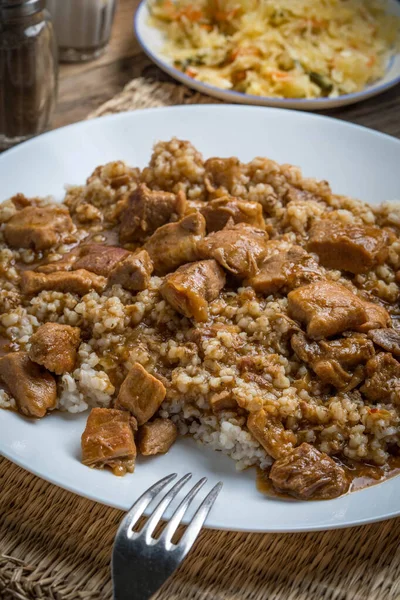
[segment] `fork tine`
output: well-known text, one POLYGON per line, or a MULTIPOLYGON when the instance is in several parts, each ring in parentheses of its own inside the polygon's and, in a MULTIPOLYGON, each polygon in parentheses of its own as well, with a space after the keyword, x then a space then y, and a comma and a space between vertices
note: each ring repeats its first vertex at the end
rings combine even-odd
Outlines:
POLYGON ((213 505, 218 496, 223 484, 220 482, 214 486, 210 492, 205 498, 199 507, 178 544, 178 547, 182 554, 182 559, 188 553, 196 539, 213 505))
POLYGON ((172 481, 177 477, 176 473, 167 476, 157 482, 145 492, 139 498, 133 505, 122 521, 119 528, 117 535, 124 531, 129 538, 129 532, 143 514, 146 508, 157 495, 172 481))
POLYGON ((160 539, 167 545, 171 544, 171 540, 177 529, 183 517, 191 503, 197 493, 206 482, 208 478, 204 477, 197 482, 184 498, 176 509, 162 534, 161 533, 160 539))
POLYGON ((167 508, 171 503, 174 499, 180 490, 187 482, 193 475, 189 473, 184 476, 169 490, 156 507, 151 515, 143 527, 140 533, 144 535, 147 543, 151 543, 151 536, 153 532, 157 526, 162 516, 167 508))

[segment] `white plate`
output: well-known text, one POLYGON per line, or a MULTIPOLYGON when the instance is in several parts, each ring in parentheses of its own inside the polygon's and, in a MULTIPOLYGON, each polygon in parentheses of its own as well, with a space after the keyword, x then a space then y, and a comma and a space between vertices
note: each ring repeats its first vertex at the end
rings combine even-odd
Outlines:
MULTIPOLYGON (((65 183, 81 184, 96 166, 115 159, 122 159, 133 165, 143 166, 148 162, 153 142, 175 136, 192 141, 206 157, 238 155, 244 162, 258 155, 302 166, 305 176, 314 176, 330 181, 337 192, 350 194, 373 203, 400 197, 400 141, 367 129, 308 113, 253 107, 203 105, 131 112, 80 123, 44 135, 0 155, 0 191, 2 200, 20 191, 28 195, 54 195, 61 200, 65 183)), ((80 439, 87 415, 54 414, 38 421, 29 420, 11 412, 0 410, 0 453, 30 471, 58 485, 108 505, 127 509, 138 495, 153 482, 171 472, 193 472, 195 477, 206 475, 211 484, 223 479, 224 487, 209 520, 209 526, 236 530, 267 531, 291 531, 336 528, 384 519, 400 514, 400 477, 335 500, 320 502, 305 502, 270 499, 258 492, 255 485, 255 470, 236 473, 234 462, 218 453, 206 450, 189 439, 179 441, 167 455, 139 461, 136 472, 119 479, 107 471, 90 470, 80 463, 80 439)))
MULTIPOLYGON (((382 93, 394 86, 400 82, 400 53, 396 54, 389 63, 384 77, 370 85, 360 92, 343 95, 337 98, 305 99, 283 99, 268 97, 262 97, 219 88, 196 80, 186 75, 173 66, 173 61, 166 56, 162 51, 165 44, 163 35, 161 31, 149 25, 148 20, 149 15, 147 0, 142 0, 135 14, 134 21, 134 29, 136 37, 145 53, 163 70, 175 79, 200 92, 220 99, 226 102, 287 108, 305 110, 317 110, 333 108, 352 104, 382 93)), ((400 4, 398 0, 389 0, 388 7, 391 13, 400 16, 400 4)))

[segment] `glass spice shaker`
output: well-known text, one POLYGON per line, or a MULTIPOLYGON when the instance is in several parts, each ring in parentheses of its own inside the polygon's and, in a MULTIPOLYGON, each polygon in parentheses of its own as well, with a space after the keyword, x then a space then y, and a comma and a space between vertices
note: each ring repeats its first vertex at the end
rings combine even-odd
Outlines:
POLYGON ((44 6, 44 0, 0 0, 0 149, 4 149, 45 131, 48 126, 55 104, 57 89, 57 77, 58 71, 57 48, 50 16, 44 6))
POLYGON ((109 41, 116 7, 116 0, 47 0, 46 5, 51 14, 57 38, 59 50, 59 60, 65 62, 79 62, 88 61, 98 58, 104 51, 109 41))

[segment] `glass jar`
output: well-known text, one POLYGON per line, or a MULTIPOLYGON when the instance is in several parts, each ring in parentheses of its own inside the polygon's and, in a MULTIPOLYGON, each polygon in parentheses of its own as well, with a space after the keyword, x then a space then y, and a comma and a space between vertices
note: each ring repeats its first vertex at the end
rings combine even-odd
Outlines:
POLYGON ((57 89, 57 51, 52 24, 48 13, 44 8, 44 0, 0 0, 0 149, 4 149, 45 131, 48 127, 55 104, 57 89))
POLYGON ((59 48, 59 57, 62 62, 80 62, 95 59, 103 53, 109 41, 115 12, 116 0, 47 0, 47 7, 51 14, 55 29, 59 48))

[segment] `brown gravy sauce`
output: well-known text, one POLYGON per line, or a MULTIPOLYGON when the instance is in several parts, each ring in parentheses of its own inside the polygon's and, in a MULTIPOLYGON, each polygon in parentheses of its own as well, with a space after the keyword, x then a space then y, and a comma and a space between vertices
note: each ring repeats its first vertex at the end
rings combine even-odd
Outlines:
MULTIPOLYGON (((64 256, 81 246, 89 244, 99 244, 109 246, 117 246, 124 247, 119 242, 119 227, 113 227, 108 229, 103 229, 100 231, 88 231, 88 235, 78 243, 70 246, 70 250, 64 256)), ((17 261, 15 264, 15 268, 20 272, 28 270, 35 270, 40 266, 48 264, 48 258, 46 254, 42 258, 30 263, 26 263, 22 261, 17 261)))
MULTIPOLYGON (((390 457, 387 465, 383 467, 361 463, 352 460, 340 461, 341 466, 345 469, 347 474, 351 481, 348 493, 352 492, 375 485, 395 476, 400 475, 400 456, 396 457, 390 457)), ((256 481, 257 489, 262 493, 271 497, 294 501, 298 501, 295 497, 283 492, 276 490, 272 482, 269 478, 269 471, 258 469, 256 481)))
POLYGON ((12 350, 12 346, 11 348, 12 343, 9 339, 0 335, 0 357, 3 356, 8 353, 12 350))

